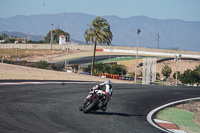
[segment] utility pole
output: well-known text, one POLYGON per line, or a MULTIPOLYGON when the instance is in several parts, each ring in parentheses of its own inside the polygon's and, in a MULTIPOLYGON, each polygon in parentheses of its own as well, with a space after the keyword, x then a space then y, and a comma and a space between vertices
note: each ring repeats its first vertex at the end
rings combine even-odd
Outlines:
POLYGON ((178 67, 178 61, 181 61, 181 57, 182 55, 177 56, 176 54, 174 60, 176 63, 176 87, 177 85, 177 79, 178 67))
POLYGON ((134 81, 136 84, 137 78, 136 80, 137 76, 136 77, 137 73, 137 62, 138 54, 138 50, 139 36, 140 31, 141 33, 140 29, 137 29, 137 36, 138 34, 137 39, 137 47, 136 51, 137 51, 136 55, 136 59, 135 70, 135 74, 134 81))
POLYGON ((159 31, 157 35, 156 33, 157 37, 157 47, 155 48, 159 49, 159 39, 161 38, 159 33, 159 31))
POLYGON ((53 32, 52 34, 53 26, 55 24, 51 24, 51 42, 50 40, 51 50, 52 50, 53 37, 53 32))
POLYGON ((28 37, 27 41, 31 40, 30 39, 30 33, 28 33, 28 37))

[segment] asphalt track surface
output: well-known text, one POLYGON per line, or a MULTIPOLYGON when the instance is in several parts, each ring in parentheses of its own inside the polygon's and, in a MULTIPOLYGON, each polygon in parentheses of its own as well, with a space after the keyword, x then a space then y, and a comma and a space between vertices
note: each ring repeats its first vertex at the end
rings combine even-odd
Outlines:
POLYGON ((148 123, 146 118, 149 112, 157 107, 170 102, 191 98, 198 97, 200 96, 200 88, 190 87, 177 87, 165 86, 121 84, 113 84, 114 90, 112 100, 108 103, 108 108, 106 112, 99 111, 87 114, 79 111, 79 107, 88 93, 90 88, 96 83, 81 83, 69 83, 57 84, 35 85, 0 85, 0 133, 102 133, 100 132, 109 133, 161 133, 163 132, 155 128, 148 123))
MULTIPOLYGON (((85 57, 77 59, 76 59, 69 61, 68 60, 68 64, 80 64, 91 63, 92 61, 92 56, 87 56, 89 57, 85 57)), ((95 56, 95 61, 100 61, 114 58, 121 57, 134 57, 136 56, 128 55, 103 55, 101 56, 95 56)))

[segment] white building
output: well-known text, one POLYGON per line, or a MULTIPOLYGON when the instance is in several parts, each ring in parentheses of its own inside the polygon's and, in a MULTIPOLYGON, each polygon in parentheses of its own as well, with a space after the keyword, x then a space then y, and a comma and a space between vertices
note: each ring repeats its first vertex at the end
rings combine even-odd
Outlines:
POLYGON ((66 36, 62 35, 60 36, 59 37, 59 45, 66 44, 67 44, 66 41, 66 36))
MULTIPOLYGON (((67 44, 72 45, 77 44, 79 43, 75 43, 72 41, 66 41, 66 36, 64 35, 60 35, 59 38, 59 45, 67 44)), ((68 37, 68 39, 69 39, 69 38, 68 37)))

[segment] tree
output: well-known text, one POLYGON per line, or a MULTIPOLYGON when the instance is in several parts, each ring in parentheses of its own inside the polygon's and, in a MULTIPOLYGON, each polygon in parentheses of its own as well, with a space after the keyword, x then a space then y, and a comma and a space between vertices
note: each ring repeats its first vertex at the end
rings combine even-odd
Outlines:
POLYGON ((104 68, 100 71, 103 73, 110 73, 111 67, 109 64, 104 64, 103 67, 104 68))
MULTIPOLYGON (((113 64, 112 66, 108 64, 104 64, 100 62, 101 63, 95 63, 94 66, 95 66, 94 69, 95 67, 93 74, 94 75, 96 76, 101 74, 104 73, 111 74, 122 75, 126 75, 127 71, 125 66, 116 64, 113 64)), ((88 68, 83 68, 83 71, 86 72, 91 72, 91 63, 90 65, 89 63, 88 68)))
MULTIPOLYGON (((101 74, 102 73, 109 73, 109 72, 111 68, 110 69, 110 65, 106 64, 103 64, 102 62, 98 63, 95 63, 94 66, 95 66, 94 73, 92 73, 96 76, 101 74)), ((86 72, 91 72, 91 63, 90 65, 89 63, 88 68, 83 68, 83 71, 86 72)))
POLYGON ((195 82, 197 85, 198 86, 199 86, 200 80, 200 65, 199 65, 195 67, 194 72, 195 82))
POLYGON ((110 26, 106 19, 100 18, 102 17, 99 17, 95 18, 92 22, 92 26, 88 24, 88 25, 90 28, 86 30, 84 35, 85 37, 86 43, 90 42, 94 43, 94 48, 92 62, 91 71, 91 75, 93 75, 94 69, 95 55, 96 49, 96 45, 101 44, 105 44, 109 45, 111 43, 112 39, 113 36, 111 31, 110 30, 110 26))
POLYGON ((131 74, 130 72, 128 76, 134 78, 135 74, 135 72, 131 72, 131 74))
MULTIPOLYGON (((180 71, 177 71, 177 79, 180 79, 180 75, 181 75, 180 71)), ((173 75, 173 78, 176 79, 176 71, 173 75)))
POLYGON ((192 78, 191 75, 192 70, 188 69, 185 71, 184 72, 182 75, 181 73, 180 80, 183 84, 189 84, 193 86, 194 82, 193 79, 190 78, 192 78))
POLYGON ((171 72, 172 72, 171 67, 170 67, 167 65, 165 65, 162 70, 162 72, 161 70, 162 75, 166 77, 166 79, 170 76, 171 72))
POLYGON ((194 71, 196 71, 200 76, 200 65, 199 65, 195 67, 194 71))
POLYGON ((96 76, 101 74, 104 67, 104 64, 100 63, 95 63, 94 75, 96 75, 96 76))
MULTIPOLYGON (((70 34, 69 33, 62 31, 64 30, 58 29, 54 29, 56 30, 52 30, 53 36, 53 42, 55 43, 59 43, 59 36, 62 35, 66 36, 68 42, 69 40, 70 34)), ((51 29, 46 36, 45 38, 44 38, 46 43, 50 43, 51 39, 51 29)))
POLYGON ((191 73, 191 78, 194 82, 194 84, 195 82, 197 86, 199 86, 200 80, 200 76, 198 71, 193 70, 191 73))
POLYGON ((156 74, 156 80, 160 80, 160 75, 157 71, 156 74))
POLYGON ((116 64, 113 64, 111 67, 110 73, 112 74, 121 75, 126 75, 127 71, 125 67, 125 66, 120 65, 116 64))
POLYGON ((180 81, 184 84, 188 84, 192 86, 196 83, 197 85, 198 86, 200 82, 200 64, 199 66, 195 66, 197 67, 193 70, 188 69, 185 71, 184 72, 184 73, 180 75, 180 81))
POLYGON ((2 40, 6 40, 4 39, 8 36, 5 34, 6 33, 2 34, 2 40))

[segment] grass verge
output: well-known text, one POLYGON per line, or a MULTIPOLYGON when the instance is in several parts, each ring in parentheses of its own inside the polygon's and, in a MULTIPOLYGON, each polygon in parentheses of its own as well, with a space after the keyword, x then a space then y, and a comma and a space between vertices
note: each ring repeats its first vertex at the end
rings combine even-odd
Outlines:
MULTIPOLYGON (((114 58, 100 61, 98 62, 104 62, 102 63, 106 62, 110 62, 119 61, 130 60, 137 59, 134 57, 123 57, 119 58, 114 58)), ((143 57, 138 57, 138 59, 141 59, 143 57)))
POLYGON ((162 120, 174 123, 175 124, 182 130, 183 130, 189 133, 199 133, 200 129, 200 126, 196 124, 193 122, 195 115, 195 114, 191 112, 185 111, 172 107, 173 108, 168 108, 161 111, 157 114, 156 118, 162 120))

